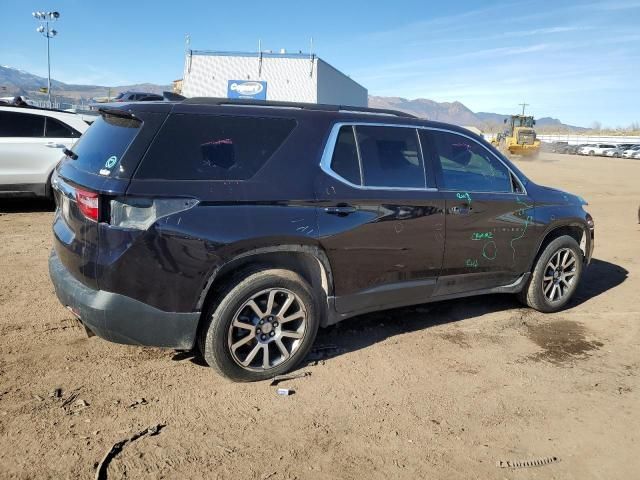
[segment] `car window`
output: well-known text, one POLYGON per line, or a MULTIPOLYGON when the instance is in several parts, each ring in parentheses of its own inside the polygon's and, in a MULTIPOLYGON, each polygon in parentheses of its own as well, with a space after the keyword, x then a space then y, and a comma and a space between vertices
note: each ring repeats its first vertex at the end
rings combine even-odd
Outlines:
POLYGON ((73 151, 78 157, 73 163, 74 167, 97 175, 104 169, 112 170, 118 168, 118 164, 127 149, 140 130, 141 123, 138 119, 126 118, 106 114, 97 118, 73 147, 73 151))
POLYGON ((0 112, 0 137, 43 137, 44 133, 44 126, 45 123, 43 115, 30 114, 18 112, 6 112, 0 112))
POLYGON ((78 131, 56 119, 51 117, 46 117, 45 126, 45 137, 54 138, 78 138, 82 135, 78 131))
POLYGON ((173 114, 166 121, 146 155, 137 173, 135 178, 185 180, 241 180, 250 178, 261 168, 286 139, 296 124, 295 120, 282 118, 241 117, 221 115, 195 115, 173 114))
POLYGON ((334 149, 331 164, 331 170, 353 184, 361 185, 360 170, 358 154, 353 129, 351 126, 341 126, 334 149))
POLYGON ((466 137, 454 133, 434 131, 432 135, 441 168, 440 187, 446 190, 454 190, 484 192, 513 192, 509 170, 491 153, 485 147, 466 137))
POLYGON ((360 125, 355 128, 361 160, 363 184, 367 186, 401 188, 422 188, 426 187, 424 169, 422 159, 419 153, 417 131, 413 128, 377 126, 364 126, 360 125))

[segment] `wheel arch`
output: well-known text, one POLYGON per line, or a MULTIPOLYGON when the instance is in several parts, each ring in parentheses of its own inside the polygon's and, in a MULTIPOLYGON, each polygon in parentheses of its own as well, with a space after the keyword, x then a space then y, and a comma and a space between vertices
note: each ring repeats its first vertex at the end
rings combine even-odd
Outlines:
POLYGON ((562 236, 567 235, 575 239, 586 258, 589 250, 588 246, 583 249, 581 243, 584 235, 586 241, 590 241, 588 226, 578 221, 567 223, 554 225, 549 227, 542 237, 535 254, 529 266, 528 272, 531 272, 543 251, 553 240, 562 236))
POLYGON ((322 301, 318 302, 321 315, 321 325, 325 326, 328 312, 328 306, 327 299, 333 295, 333 276, 328 257, 321 247, 310 245, 292 244, 257 248, 237 255, 219 266, 211 273, 195 307, 205 315, 211 302, 214 298, 219 286, 236 271, 254 265, 263 265, 268 267, 289 269, 301 275, 310 285, 315 293, 319 294, 322 301))

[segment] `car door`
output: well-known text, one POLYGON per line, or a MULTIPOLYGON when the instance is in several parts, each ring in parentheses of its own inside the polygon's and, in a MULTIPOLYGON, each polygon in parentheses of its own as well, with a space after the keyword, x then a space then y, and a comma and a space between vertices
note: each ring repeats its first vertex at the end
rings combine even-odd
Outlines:
POLYGON ((422 130, 422 144, 433 153, 437 185, 445 199, 446 225, 446 243, 442 269, 435 295, 447 295, 472 292, 509 284, 517 280, 528 267, 536 239, 534 220, 534 202, 526 193, 524 186, 513 171, 487 146, 467 135, 456 131, 422 130))
POLYGON ((322 170, 316 186, 316 195, 319 201, 318 223, 321 243, 328 255, 333 274, 336 310, 341 313, 361 312, 378 308, 420 303, 432 295, 441 268, 444 243, 444 201, 436 190, 434 177, 425 166, 416 129, 411 127, 364 124, 336 124, 332 130, 322 161, 322 170))
POLYGON ((43 162, 40 166, 39 176, 43 175, 48 176, 56 164, 64 154, 63 150, 66 148, 71 149, 74 144, 81 135, 81 133, 61 120, 48 116, 45 120, 45 140, 44 147, 50 151, 49 162, 43 162))
POLYGON ((0 185, 10 185, 15 189, 22 190, 24 186, 43 182, 38 173, 41 169, 41 164, 51 157, 51 152, 44 145, 46 141, 44 135, 45 117, 35 113, 27 113, 12 111, 0 111, 0 185))

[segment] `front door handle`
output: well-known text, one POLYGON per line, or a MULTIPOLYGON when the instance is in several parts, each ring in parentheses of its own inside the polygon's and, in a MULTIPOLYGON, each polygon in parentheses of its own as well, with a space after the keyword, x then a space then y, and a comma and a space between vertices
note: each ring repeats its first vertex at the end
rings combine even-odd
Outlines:
POLYGON ((46 147, 53 148, 65 148, 67 147, 63 144, 60 144, 52 142, 49 142, 45 144, 46 147))
POLYGON ((470 213, 471 213, 471 207, 463 206, 454 206, 449 209, 449 213, 455 215, 466 215, 470 213))
POLYGON ((355 212, 356 208, 352 206, 348 205, 340 205, 333 207, 325 207, 324 210, 327 214, 331 214, 341 216, 345 216, 355 212))

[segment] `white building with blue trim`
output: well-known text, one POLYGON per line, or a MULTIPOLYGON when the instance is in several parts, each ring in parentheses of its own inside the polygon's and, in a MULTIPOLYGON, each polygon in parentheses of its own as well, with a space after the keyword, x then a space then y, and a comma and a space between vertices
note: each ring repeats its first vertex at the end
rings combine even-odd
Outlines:
POLYGON ((345 105, 367 107, 368 95, 367 89, 315 55, 299 53, 247 52, 225 52, 188 50, 185 60, 182 93, 186 97, 204 96, 225 98, 244 98, 268 100, 345 105))

